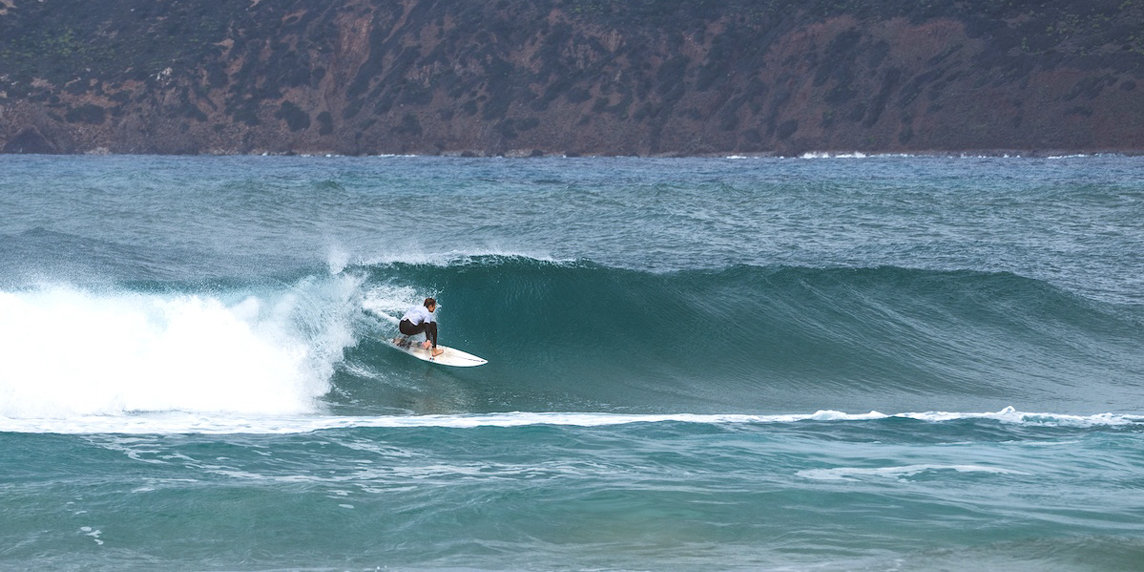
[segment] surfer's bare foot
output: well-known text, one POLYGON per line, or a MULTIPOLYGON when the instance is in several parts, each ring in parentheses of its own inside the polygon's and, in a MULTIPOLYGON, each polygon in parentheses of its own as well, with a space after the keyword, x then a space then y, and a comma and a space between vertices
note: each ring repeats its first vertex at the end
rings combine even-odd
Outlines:
POLYGON ((444 353, 444 349, 434 348, 431 354, 435 357, 440 355, 444 353))
POLYGON ((421 343, 422 348, 425 349, 429 349, 431 346, 431 342, 427 341, 425 341, 421 343))

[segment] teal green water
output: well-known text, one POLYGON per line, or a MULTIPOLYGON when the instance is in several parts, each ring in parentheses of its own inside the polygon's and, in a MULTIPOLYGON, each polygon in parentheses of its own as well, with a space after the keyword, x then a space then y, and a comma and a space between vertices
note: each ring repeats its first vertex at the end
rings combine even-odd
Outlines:
POLYGON ((0 569, 363 570, 367 569, 848 570, 1136 570, 1144 560, 1144 225, 1144 159, 1109 156, 1046 158, 601 159, 27 157, 0 157, 0 569), (384 346, 395 316, 430 294, 440 300, 441 341, 488 358, 486 367, 460 370, 425 364, 384 346))
POLYGON ((413 568, 569 569, 824 568, 829 569, 954 568, 970 561, 989 569, 1133 569, 1140 563, 1140 488, 1141 435, 1126 427, 1073 427, 974 420, 945 422, 893 419, 885 421, 772 423, 639 423, 591 428, 555 426, 325 430, 296 435, 6 435, 5 537, 13 541, 3 553, 7 567, 33 564, 38 568, 319 569, 413 568))

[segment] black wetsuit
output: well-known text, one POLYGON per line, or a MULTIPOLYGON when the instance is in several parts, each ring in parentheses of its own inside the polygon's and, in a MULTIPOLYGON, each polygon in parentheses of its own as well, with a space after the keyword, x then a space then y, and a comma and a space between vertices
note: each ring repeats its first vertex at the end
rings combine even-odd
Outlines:
POLYGON ((433 349, 437 347, 437 324, 433 321, 427 321, 415 326, 409 319, 402 319, 399 324, 399 329, 402 335, 410 336, 425 333, 427 338, 432 344, 433 349))

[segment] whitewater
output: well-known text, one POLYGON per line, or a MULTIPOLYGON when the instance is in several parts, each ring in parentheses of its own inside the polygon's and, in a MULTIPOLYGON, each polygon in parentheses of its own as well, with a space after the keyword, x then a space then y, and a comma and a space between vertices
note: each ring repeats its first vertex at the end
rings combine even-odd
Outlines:
POLYGON ((1136 570, 1144 558, 1144 190, 1144 158, 1116 156, 948 157, 811 154, 800 158, 605 158, 0 156, 0 569, 276 569, 941 570, 968 566, 1012 570, 1136 570), (426 364, 386 347, 396 317, 428 295, 440 300, 441 342, 489 358, 489 365, 464 371, 426 364))

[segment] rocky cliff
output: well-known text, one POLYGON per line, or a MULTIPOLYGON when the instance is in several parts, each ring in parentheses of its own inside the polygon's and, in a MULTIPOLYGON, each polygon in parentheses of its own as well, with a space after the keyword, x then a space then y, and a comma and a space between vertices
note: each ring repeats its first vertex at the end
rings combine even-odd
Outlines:
POLYGON ((967 151, 1144 151, 1144 0, 1023 1, 1009 0, 892 0, 880 2, 841 0, 229 0, 0 0, 0 147, 4 152, 450 154, 797 154, 809 151, 920 152, 967 151))

